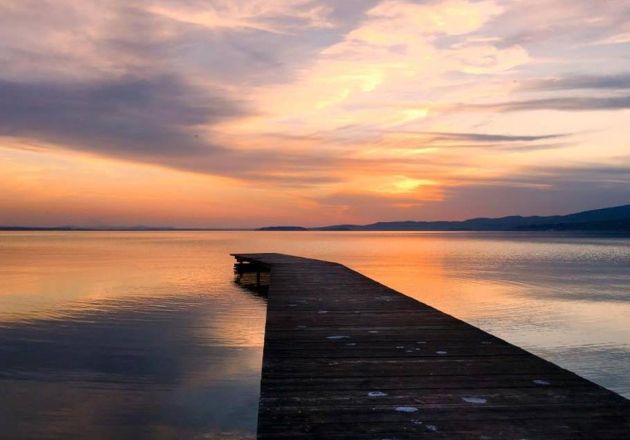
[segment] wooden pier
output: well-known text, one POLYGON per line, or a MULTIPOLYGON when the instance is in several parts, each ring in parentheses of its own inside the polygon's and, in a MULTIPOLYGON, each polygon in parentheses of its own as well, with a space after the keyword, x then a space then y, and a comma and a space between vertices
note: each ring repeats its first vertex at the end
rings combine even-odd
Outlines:
POLYGON ((630 401, 610 391, 468 324, 378 283, 340 264, 279 254, 234 254, 238 264, 270 272, 270 279, 258 426, 258 439, 417 439, 630 439, 630 401))

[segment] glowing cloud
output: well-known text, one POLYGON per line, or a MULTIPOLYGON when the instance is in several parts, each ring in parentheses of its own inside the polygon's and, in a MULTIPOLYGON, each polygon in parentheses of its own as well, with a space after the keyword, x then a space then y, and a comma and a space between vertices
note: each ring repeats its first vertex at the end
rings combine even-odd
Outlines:
POLYGON ((630 110, 630 61, 627 56, 630 26, 618 17, 630 15, 630 4, 581 0, 369 0, 210 0, 206 2, 157 0, 85 2, 0 0, 0 147, 1 169, 0 224, 111 223, 212 226, 278 223, 317 224, 432 217, 459 218, 463 216, 568 211, 626 202, 630 164, 627 122, 630 110), (244 217, 254 199, 256 215, 244 217))

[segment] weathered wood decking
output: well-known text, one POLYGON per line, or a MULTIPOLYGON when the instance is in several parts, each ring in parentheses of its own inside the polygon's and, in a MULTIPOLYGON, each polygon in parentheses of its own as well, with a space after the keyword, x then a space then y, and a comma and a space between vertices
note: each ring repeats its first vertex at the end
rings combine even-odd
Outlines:
POLYGON ((258 263, 271 269, 259 414, 258 439, 320 438, 325 439, 399 439, 422 438, 527 439, 630 439, 630 402, 618 395, 483 331, 395 291, 339 264, 278 254, 235 254, 236 260, 258 263))

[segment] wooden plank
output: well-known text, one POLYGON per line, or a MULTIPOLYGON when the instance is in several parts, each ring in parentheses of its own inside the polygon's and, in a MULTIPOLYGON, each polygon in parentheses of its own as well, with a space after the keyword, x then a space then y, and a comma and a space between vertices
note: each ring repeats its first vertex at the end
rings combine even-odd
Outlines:
POLYGON ((464 322, 406 296, 336 263, 278 254, 234 254, 237 260, 261 265, 270 271, 270 279, 259 413, 258 439, 312 438, 333 439, 433 438, 562 439, 630 439, 630 401, 614 393, 464 322))

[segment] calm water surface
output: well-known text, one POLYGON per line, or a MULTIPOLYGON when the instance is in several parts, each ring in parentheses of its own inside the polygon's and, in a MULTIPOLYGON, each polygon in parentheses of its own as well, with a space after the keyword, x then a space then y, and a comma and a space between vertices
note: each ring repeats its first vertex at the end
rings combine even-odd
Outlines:
POLYGON ((584 237, 518 233, 154 232, 97 232, 21 233, 0 233, 0 432, 5 439, 87 438, 94 439, 208 439, 254 438, 265 313, 265 301, 233 284, 231 252, 282 252, 338 261, 411 296, 472 323, 630 398, 630 239, 617 237, 584 237))

